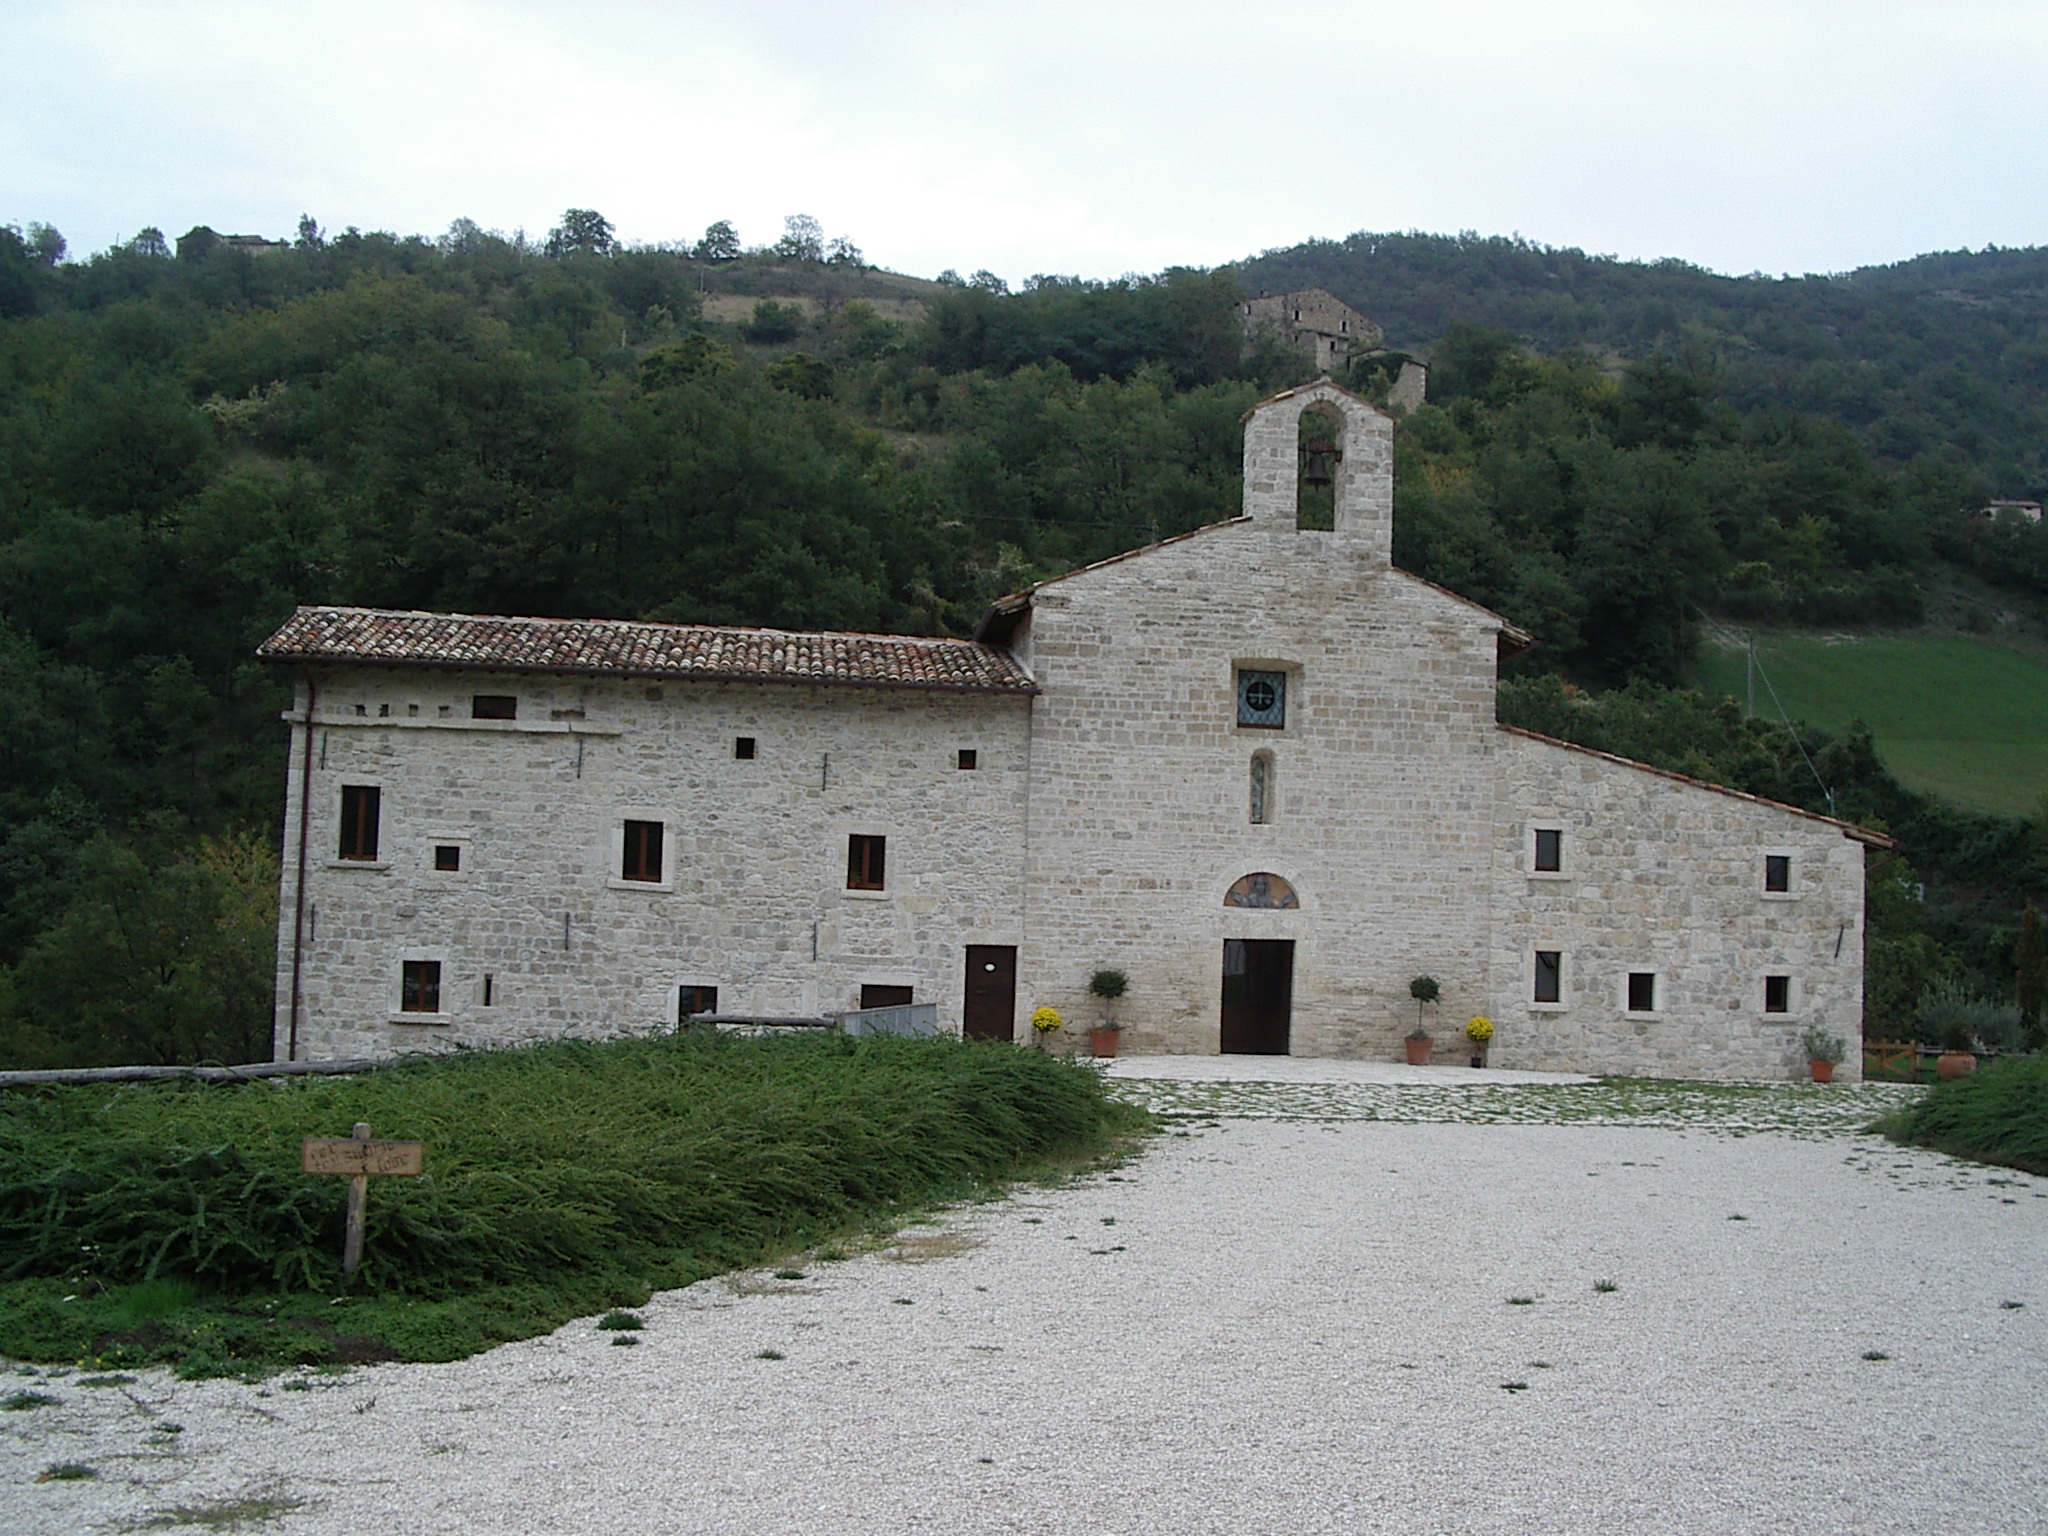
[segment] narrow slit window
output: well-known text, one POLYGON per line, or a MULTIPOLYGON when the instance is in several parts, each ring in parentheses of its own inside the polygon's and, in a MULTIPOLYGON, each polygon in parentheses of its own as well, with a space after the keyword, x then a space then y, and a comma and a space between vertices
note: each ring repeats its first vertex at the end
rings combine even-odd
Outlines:
POLYGON ((440 1013, 441 962, 436 961, 406 961, 402 963, 401 1011, 412 1013, 440 1013))
POLYGON ((1535 951, 1533 1002, 1557 1004, 1561 999, 1561 951, 1535 951))
POLYGON ((514 720, 517 716, 517 696, 480 694, 472 697, 472 718, 483 720, 514 720))
POLYGON ((351 861, 374 861, 378 858, 381 791, 377 786, 346 786, 342 787, 339 859, 351 861))
POLYGON ((961 771, 973 771, 978 769, 978 749, 958 749, 956 757, 956 768, 961 771))
POLYGON ((885 889, 886 869, 886 840, 885 836, 856 834, 849 837, 847 876, 847 889, 879 891, 885 889))
POLYGON ((1791 889, 1791 859, 1789 855, 1771 854, 1764 857, 1764 890, 1771 893, 1789 893, 1791 889))
POLYGON ((1273 783, 1274 764, 1270 753, 1260 752, 1253 755, 1250 767, 1249 800, 1249 821, 1255 825, 1268 824, 1272 819, 1273 783))
POLYGON ((492 974, 486 973, 483 977, 481 1002, 483 1007, 490 1007, 494 1005, 494 979, 492 974))
POLYGON ((662 879, 663 845, 663 823, 656 821, 625 820, 624 827, 621 876, 623 880, 658 884, 662 879))
POLYGON ((461 848, 459 844, 437 844, 434 849, 434 870, 444 872, 459 872, 461 868, 461 848))
POLYGON ((733 755, 736 760, 753 760, 756 756, 756 738, 745 736, 735 738, 733 755))
POLYGON ((1628 973, 1627 984, 1627 1011, 1633 1013, 1651 1013, 1656 1011, 1657 978, 1655 973, 1628 973))
POLYGON ((1769 1013, 1783 1014, 1790 1012, 1790 985, 1791 979, 1789 975, 1767 975, 1765 979, 1764 998, 1764 1012, 1769 1013))
POLYGON ((1538 828, 1534 836, 1534 868, 1536 872, 1555 873, 1562 871, 1562 833, 1560 829, 1538 828))
POLYGON ((717 986, 695 985, 684 985, 679 988, 678 999, 678 1022, 681 1023, 699 1015, 716 1014, 719 1009, 717 986))

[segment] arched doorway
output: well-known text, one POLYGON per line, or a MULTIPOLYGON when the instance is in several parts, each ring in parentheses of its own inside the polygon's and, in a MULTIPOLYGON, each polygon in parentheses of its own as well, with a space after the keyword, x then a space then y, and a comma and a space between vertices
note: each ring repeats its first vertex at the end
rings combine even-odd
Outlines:
MULTIPOLYGON (((1220 1051, 1225 1054, 1289 1054, 1294 941, 1285 939, 1225 937, 1223 945, 1220 1051)), ((1227 910, 1297 910, 1300 902, 1291 884, 1279 875, 1262 871, 1246 875, 1232 885, 1223 898, 1227 910)))

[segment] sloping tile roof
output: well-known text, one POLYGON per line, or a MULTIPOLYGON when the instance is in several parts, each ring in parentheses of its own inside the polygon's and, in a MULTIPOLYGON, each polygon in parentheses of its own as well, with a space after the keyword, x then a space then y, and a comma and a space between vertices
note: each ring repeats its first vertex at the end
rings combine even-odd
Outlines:
POLYGON ((277 662, 423 666, 587 675, 722 679, 1001 693, 1035 694, 1037 687, 1015 658, 999 648, 967 640, 596 620, 503 617, 331 607, 301 607, 256 653, 277 662))
POLYGON ((1896 839, 1887 834, 1838 818, 1748 793, 1516 726, 1497 722, 1499 731, 1550 746, 1586 755, 1672 781, 1835 827, 1848 839, 1881 849, 1896 849, 1899 845, 1896 839))

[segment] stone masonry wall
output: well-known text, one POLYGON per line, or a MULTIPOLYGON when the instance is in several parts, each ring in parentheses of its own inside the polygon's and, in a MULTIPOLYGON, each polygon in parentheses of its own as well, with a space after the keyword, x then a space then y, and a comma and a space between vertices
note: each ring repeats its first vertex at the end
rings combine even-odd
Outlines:
MULTIPOLYGON (((1864 848, 1832 823, 1636 768, 1602 756, 1502 730, 1497 754, 1500 808, 1490 1015, 1499 1030, 1489 1059, 1498 1066, 1711 1079, 1802 1079, 1808 1074, 1798 1037, 1810 1025, 1844 1038, 1848 1049, 1837 1078, 1860 1079, 1864 848), (1532 1002, 1536 950, 1563 955, 1563 999, 1558 1006, 1532 1002), (1532 863, 1536 828, 1560 830, 1563 868, 1557 875, 1537 874, 1532 863), (1654 1010, 1632 1015, 1626 1007, 1628 972, 1655 974, 1654 1010), (1791 890, 1779 896, 1764 889, 1766 854, 1790 855, 1791 890), (1790 977, 1788 1011, 1766 1013, 1766 975, 1790 977)), ((1466 1017, 1446 1004, 1443 1021, 1454 1030, 1466 1017)))
MULTIPOLYGON (((385 668, 323 672, 315 718, 299 1058, 337 1058, 568 1035, 605 1035, 674 1024, 679 985, 717 985, 721 1010, 804 1016, 857 1006, 862 983, 908 985, 958 1030, 967 943, 1019 943, 1029 698, 781 684, 643 682, 385 668), (337 858, 342 785, 375 783, 382 791, 379 859, 365 866, 337 858), (664 881, 653 887, 620 880, 619 829, 627 818, 665 822, 664 881), (847 837, 854 832, 887 836, 888 888, 880 895, 846 890, 847 837), (406 958, 442 961, 442 1014, 428 1019, 399 1012, 400 965, 406 958), (516 694, 516 721, 470 720, 475 693, 516 694), (460 872, 434 870, 435 845, 460 846, 460 872), (737 736, 756 739, 754 760, 735 759, 737 736), (957 769, 958 749, 976 749, 978 768, 957 769)), ((285 830, 276 1055, 288 1052, 302 725, 294 726, 285 830)))
POLYGON ((1028 916, 1020 1009, 1046 1002, 1085 1022, 1102 1012, 1084 991, 1095 968, 1125 969, 1132 989, 1118 1009, 1128 1051, 1216 1052, 1225 938, 1295 940, 1291 1052, 1398 1060, 1399 1038, 1413 1018, 1407 982, 1425 971, 1443 983, 1447 1008, 1477 1011, 1487 994, 1489 892, 1493 881, 1495 620, 1386 564, 1372 542, 1295 529, 1278 516, 1226 524, 1040 587, 1020 650, 1044 690, 1033 717, 1028 916), (1235 669, 1285 670, 1289 706, 1283 731, 1236 725, 1235 669), (1282 875, 1300 895, 1297 912, 1227 909, 1223 895, 1240 876, 1261 871, 1282 875), (1278 812, 1266 826, 1249 823, 1249 770, 1254 752, 1272 754, 1278 812))

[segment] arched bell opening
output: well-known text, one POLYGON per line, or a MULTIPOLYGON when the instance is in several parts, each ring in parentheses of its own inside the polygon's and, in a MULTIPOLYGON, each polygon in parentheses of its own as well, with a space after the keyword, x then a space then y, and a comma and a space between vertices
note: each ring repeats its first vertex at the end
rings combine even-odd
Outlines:
POLYGON ((1297 481, 1296 528, 1305 531, 1335 531, 1337 478, 1343 455, 1344 419, 1333 405, 1319 401, 1303 409, 1297 419, 1297 481))

